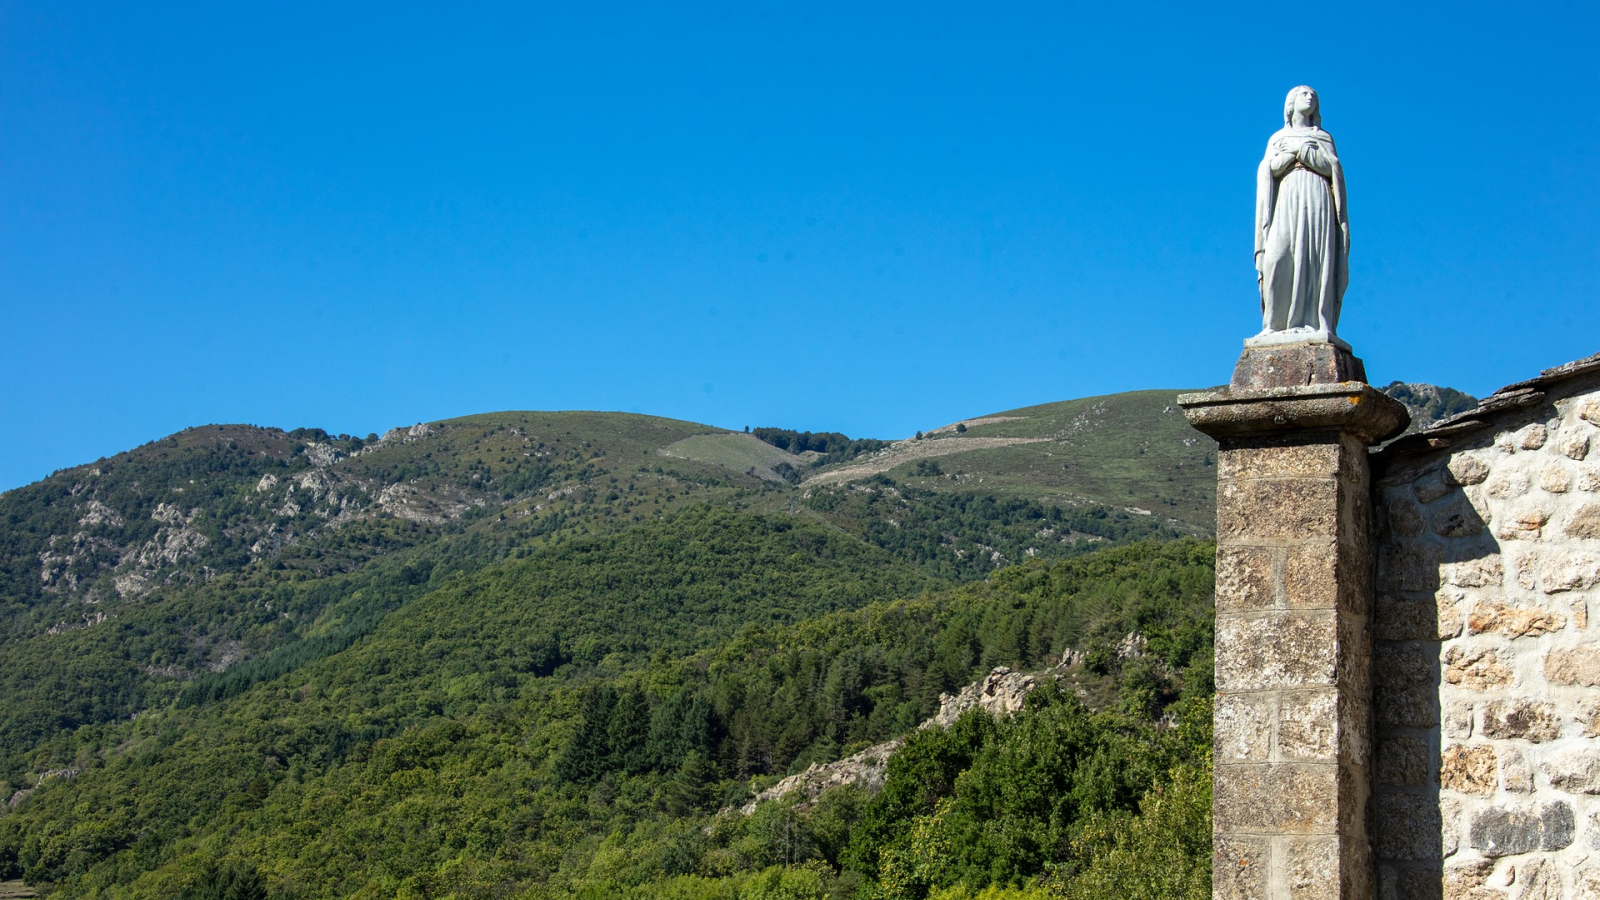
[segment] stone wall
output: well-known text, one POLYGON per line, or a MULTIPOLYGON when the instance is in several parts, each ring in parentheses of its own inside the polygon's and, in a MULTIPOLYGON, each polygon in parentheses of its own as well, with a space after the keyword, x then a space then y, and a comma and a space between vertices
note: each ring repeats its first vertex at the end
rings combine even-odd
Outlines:
POLYGON ((1600 897, 1600 625, 1590 628, 1600 586, 1600 357, 1592 357, 1497 393, 1476 410, 1397 443, 1374 457, 1378 560, 1372 625, 1375 744, 1373 820, 1379 899, 1544 900, 1600 897))

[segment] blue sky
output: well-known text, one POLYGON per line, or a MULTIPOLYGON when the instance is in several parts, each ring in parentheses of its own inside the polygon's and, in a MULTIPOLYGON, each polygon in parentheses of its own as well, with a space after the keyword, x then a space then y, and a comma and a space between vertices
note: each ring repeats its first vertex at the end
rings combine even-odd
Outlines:
POLYGON ((1255 166, 1293 85, 1316 86, 1350 184, 1353 255, 1341 333, 1365 359, 1372 381, 1423 380, 1481 393, 1600 349, 1600 61, 1596 4, 1301 5, 989 3, 467 4, 93 4, 0 1, 0 422, 0 490, 194 425, 230 421, 364 434, 401 424, 502 409, 607 409, 645 412, 732 427, 770 425, 894 438, 970 415, 1102 392, 1221 383, 1259 320, 1250 246, 1255 166))

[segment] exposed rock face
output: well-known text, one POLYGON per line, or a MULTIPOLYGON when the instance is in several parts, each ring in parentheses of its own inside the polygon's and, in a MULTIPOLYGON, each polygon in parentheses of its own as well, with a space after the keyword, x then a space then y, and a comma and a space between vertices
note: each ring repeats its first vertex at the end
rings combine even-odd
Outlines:
POLYGON ((80 774, 80 770, 76 767, 68 767, 61 769, 48 770, 40 774, 34 786, 14 792, 7 802, 7 806, 14 809, 32 795, 44 781, 55 778, 70 780, 80 774))
MULTIPOLYGON (((847 784, 861 784, 874 793, 884 785, 888 760, 903 744, 903 739, 896 739, 869 748, 837 762, 811 765, 806 771, 787 777, 772 787, 758 793, 738 810, 745 815, 752 814, 760 802, 794 796, 801 805, 809 805, 829 788, 847 784)), ((1017 672, 1001 665, 995 668, 981 680, 969 685, 954 695, 942 694, 940 710, 918 728, 947 728, 968 711, 977 707, 997 718, 1021 710, 1028 695, 1041 681, 1058 678, 1057 669, 1035 674, 1017 672)))
POLYGON ((1001 666, 995 668, 981 680, 967 686, 955 695, 943 694, 939 711, 919 727, 923 729, 932 727, 947 728, 970 709, 981 708, 996 718, 1021 710, 1027 697, 1037 684, 1039 677, 1049 677, 1016 672, 1007 667, 1001 666))
POLYGON ((898 739, 870 747, 845 759, 823 765, 813 764, 804 772, 788 777, 772 787, 758 793, 738 810, 744 815, 752 814, 759 803, 794 795, 801 805, 810 805, 827 789, 848 784, 862 784, 870 791, 877 792, 884 784, 888 759, 904 742, 898 739))

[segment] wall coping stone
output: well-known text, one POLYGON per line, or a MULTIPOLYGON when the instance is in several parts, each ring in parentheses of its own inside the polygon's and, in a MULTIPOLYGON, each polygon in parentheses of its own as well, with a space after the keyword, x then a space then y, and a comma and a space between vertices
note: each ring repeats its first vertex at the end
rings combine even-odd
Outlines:
POLYGON ((1216 440, 1262 438, 1331 431, 1346 432, 1370 444, 1401 434, 1410 420, 1404 405, 1364 382, 1353 381, 1244 391, 1225 389, 1177 395, 1177 401, 1192 426, 1216 440))

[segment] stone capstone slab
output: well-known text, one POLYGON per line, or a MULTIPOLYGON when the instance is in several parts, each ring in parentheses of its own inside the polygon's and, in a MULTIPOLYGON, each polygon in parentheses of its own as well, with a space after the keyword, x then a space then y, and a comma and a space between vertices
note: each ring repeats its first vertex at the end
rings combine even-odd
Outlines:
POLYGON ((1180 394, 1176 399, 1192 426, 1218 440, 1284 434, 1347 433, 1370 445, 1403 432, 1410 418, 1403 404, 1364 383, 1351 383, 1272 388, 1251 392, 1228 390, 1180 394))

